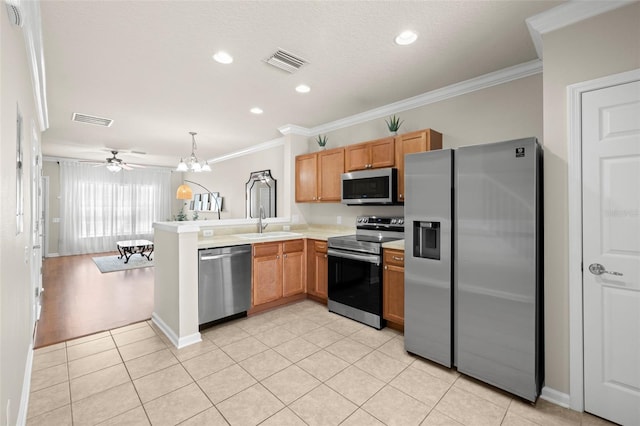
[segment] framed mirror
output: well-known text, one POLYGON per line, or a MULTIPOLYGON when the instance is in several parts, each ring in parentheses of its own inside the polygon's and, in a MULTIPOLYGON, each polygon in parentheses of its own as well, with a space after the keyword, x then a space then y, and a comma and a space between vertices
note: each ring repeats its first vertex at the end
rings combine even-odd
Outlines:
POLYGON ((277 182, 271 175, 271 170, 264 170, 260 171, 251 172, 249 179, 245 186, 246 188, 246 218, 258 218, 260 214, 260 205, 264 209, 264 218, 276 217, 276 192, 277 182))

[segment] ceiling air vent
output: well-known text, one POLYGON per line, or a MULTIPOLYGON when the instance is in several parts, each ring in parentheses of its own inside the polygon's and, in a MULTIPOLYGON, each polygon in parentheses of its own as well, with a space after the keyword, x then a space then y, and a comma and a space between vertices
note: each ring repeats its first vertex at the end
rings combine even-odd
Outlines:
POLYGON ((105 118, 77 113, 73 113, 72 121, 101 126, 108 127, 112 126, 113 120, 111 119, 105 118))
POLYGON ((285 51, 279 48, 272 56, 265 60, 265 62, 274 66, 289 73, 293 73, 299 69, 304 65, 308 63, 307 61, 289 52, 285 51))

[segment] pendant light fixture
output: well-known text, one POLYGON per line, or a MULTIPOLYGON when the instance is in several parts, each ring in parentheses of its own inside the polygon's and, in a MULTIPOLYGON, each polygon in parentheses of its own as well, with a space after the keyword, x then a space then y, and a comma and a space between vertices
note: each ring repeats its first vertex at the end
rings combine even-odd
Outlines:
POLYGON ((207 161, 201 164, 198 159, 195 153, 197 149, 195 138, 196 132, 188 132, 192 137, 192 149, 190 157, 185 162, 182 157, 175 171, 186 172, 190 171, 193 172, 207 172, 211 171, 211 167, 209 165, 207 161))

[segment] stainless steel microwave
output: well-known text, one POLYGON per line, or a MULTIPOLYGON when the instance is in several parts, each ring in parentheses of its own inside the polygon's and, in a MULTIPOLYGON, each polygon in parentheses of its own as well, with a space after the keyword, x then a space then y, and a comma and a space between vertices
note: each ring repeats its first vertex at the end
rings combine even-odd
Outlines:
POLYGON ((341 174, 341 203, 348 205, 388 205, 397 204, 397 168, 382 168, 378 169, 368 170, 345 173, 341 174))

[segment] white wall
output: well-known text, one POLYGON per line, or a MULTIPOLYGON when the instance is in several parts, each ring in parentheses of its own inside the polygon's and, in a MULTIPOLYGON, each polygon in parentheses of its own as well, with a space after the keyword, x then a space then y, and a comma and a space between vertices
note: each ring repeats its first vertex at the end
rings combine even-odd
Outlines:
POLYGON ((22 30, 10 24, 6 7, 3 3, 0 9, 0 183, 2 198, 0 202, 0 358, 0 424, 16 424, 23 388, 28 356, 31 350, 33 327, 30 272, 30 266, 25 260, 25 247, 30 257, 31 208, 30 179, 32 122, 38 122, 35 112, 34 99, 22 30), (16 118, 17 104, 23 117, 22 140, 24 167, 23 179, 24 185, 24 231, 16 236, 16 118))
MULTIPOLYGON (((234 219, 245 218, 245 184, 248 180, 251 172, 270 169, 272 175, 277 181, 277 217, 284 217, 284 198, 283 193, 285 180, 284 171, 284 149, 282 143, 280 145, 270 148, 227 160, 210 164, 213 172, 201 173, 183 173, 184 178, 201 184, 213 192, 219 192, 223 198, 223 207, 221 219, 234 219)), ((217 213, 200 213, 200 219, 217 219, 217 213)), ((195 193, 206 192, 201 188, 195 185, 190 185, 195 193)), ((178 176, 177 185, 181 183, 178 176)), ((189 212, 189 220, 193 213, 189 212)), ((181 203, 177 203, 178 210, 181 203)))
POLYGON ((571 219, 568 215, 567 177, 568 145, 567 139, 566 90, 568 85, 630 70, 640 68, 640 3, 635 3, 543 36, 544 48, 544 86, 545 192, 545 332, 546 385, 565 393, 569 393, 569 343, 568 272, 568 224, 571 219))
MULTIPOLYGON (((397 114, 404 121, 399 133, 404 133, 431 127, 443 134, 443 147, 447 148, 533 136, 537 137, 542 143, 543 128, 542 117, 542 75, 536 75, 514 81, 397 114)), ((344 225, 355 225, 355 217, 362 214, 393 215, 403 215, 403 208, 398 206, 350 207, 334 203, 298 204, 307 222, 318 224, 337 224, 339 217, 344 225)), ((327 149, 385 137, 388 133, 384 119, 379 119, 328 133, 327 149)), ((310 152, 316 150, 317 146, 311 138, 308 143, 310 152)))

